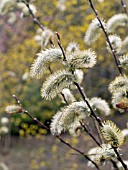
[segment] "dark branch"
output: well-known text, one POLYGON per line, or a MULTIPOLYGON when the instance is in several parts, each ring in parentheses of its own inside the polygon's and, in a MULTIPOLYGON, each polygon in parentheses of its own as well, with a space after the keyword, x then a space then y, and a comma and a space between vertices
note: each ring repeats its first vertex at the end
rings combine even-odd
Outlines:
POLYGON ((85 153, 81 151, 76 148, 75 148, 72 146, 67 142, 66 142, 61 138, 59 137, 61 136, 57 136, 58 140, 59 138, 61 142, 68 146, 72 149, 84 156, 88 161, 91 161, 98 170, 100 169, 95 162, 91 160, 88 156, 84 154, 85 153))
POLYGON ((113 148, 117 156, 117 158, 120 162, 125 170, 128 170, 127 165, 125 164, 120 156, 120 155, 117 150, 116 148, 113 148))
POLYGON ((33 19, 33 22, 37 24, 41 29, 43 32, 44 30, 44 26, 42 25, 34 14, 30 7, 29 3, 25 0, 22 0, 22 1, 26 6, 28 8, 29 12, 33 19))
POLYGON ((58 40, 58 44, 62 52, 63 56, 63 61, 67 61, 66 58, 66 56, 63 48, 61 42, 60 36, 58 32, 56 32, 56 33, 58 40))
POLYGON ((94 6, 91 0, 88 0, 90 4, 90 6, 94 12, 101 26, 101 28, 103 31, 105 35, 107 41, 109 45, 114 58, 115 62, 120 74, 123 75, 122 72, 122 68, 121 70, 120 64, 115 52, 114 48, 113 48, 111 43, 107 32, 106 29, 105 29, 103 24, 98 14, 97 10, 95 10, 94 6))
POLYGON ((89 131, 85 125, 81 122, 80 121, 81 126, 85 129, 83 130, 89 134, 89 135, 94 141, 99 147, 100 145, 100 144, 96 139, 89 131))
POLYGON ((90 110, 92 115, 97 121, 99 124, 99 126, 102 126, 102 122, 100 118, 98 117, 97 116, 93 110, 87 99, 85 94, 80 85, 76 82, 74 82, 74 83, 78 89, 83 99, 86 103, 90 110))

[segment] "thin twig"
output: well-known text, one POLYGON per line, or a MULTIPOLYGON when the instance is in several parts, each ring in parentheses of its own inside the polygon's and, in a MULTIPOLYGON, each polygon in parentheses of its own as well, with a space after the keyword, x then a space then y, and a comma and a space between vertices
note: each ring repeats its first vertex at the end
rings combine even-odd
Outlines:
POLYGON ((35 118, 26 110, 25 110, 20 101, 16 96, 17 95, 13 95, 13 97, 18 105, 22 108, 22 112, 28 115, 34 122, 38 123, 41 127, 46 129, 48 130, 50 129, 46 126, 36 118, 35 118))
POLYGON ((122 165, 125 170, 128 170, 128 168, 126 164, 125 164, 120 156, 120 155, 117 150, 116 148, 113 148, 117 156, 117 158, 122 165))
POLYGON ((121 3, 123 7, 125 12, 127 15, 128 17, 128 12, 127 7, 123 0, 121 0, 121 3))
POLYGON ((28 8, 29 12, 33 19, 33 22, 37 24, 41 29, 43 32, 44 30, 44 26, 42 25, 34 14, 30 7, 29 3, 25 0, 22 0, 22 1, 26 6, 28 8))
POLYGON ((56 33, 58 40, 58 44, 62 52, 63 56, 63 61, 67 61, 66 58, 66 56, 63 48, 61 42, 60 36, 58 32, 56 32, 56 33))
POLYGON ((103 144, 104 143, 102 135, 101 135, 99 127, 97 122, 92 116, 92 119, 94 123, 94 125, 97 131, 100 142, 101 143, 103 144))
POLYGON ((59 138, 61 142, 68 146, 72 149, 84 156, 85 158, 93 163, 97 169, 100 169, 95 162, 91 160, 88 156, 84 154, 85 153, 73 147, 67 142, 66 142, 61 138, 59 137, 61 136, 57 136, 58 140, 59 138))
POLYGON ((64 94, 61 92, 61 97, 62 95, 63 99, 67 105, 69 105, 64 94))
POLYGON ((120 74, 123 76, 121 66, 120 68, 120 64, 115 52, 115 51, 111 43, 107 32, 99 16, 97 11, 94 6, 91 0, 88 0, 90 4, 90 6, 94 12, 101 26, 101 28, 103 31, 105 35, 107 41, 110 47, 112 53, 117 67, 120 74))
POLYGON ((85 125, 80 121, 81 126, 85 129, 83 130, 88 133, 90 137, 94 140, 97 145, 100 146, 100 144, 96 139, 89 131, 85 125))

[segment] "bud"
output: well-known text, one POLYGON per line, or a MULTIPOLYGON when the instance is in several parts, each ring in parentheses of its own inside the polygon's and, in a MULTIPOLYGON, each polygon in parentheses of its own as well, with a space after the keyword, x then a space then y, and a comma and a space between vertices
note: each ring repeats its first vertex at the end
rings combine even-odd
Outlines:
POLYGON ((5 110, 8 114, 11 114, 22 113, 23 110, 20 106, 16 105, 10 105, 6 107, 5 110))

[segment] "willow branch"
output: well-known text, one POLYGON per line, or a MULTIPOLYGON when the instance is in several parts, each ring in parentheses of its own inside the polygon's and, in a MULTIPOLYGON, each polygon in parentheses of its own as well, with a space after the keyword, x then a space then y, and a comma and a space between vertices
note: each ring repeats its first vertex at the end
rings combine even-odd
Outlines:
POLYGON ((121 69, 119 61, 117 57, 114 49, 111 43, 107 32, 99 16, 97 11, 94 6, 91 0, 88 0, 90 4, 90 6, 94 12, 96 16, 96 17, 98 20, 101 26, 101 28, 103 31, 107 41, 110 47, 112 53, 117 67, 120 74, 123 75, 122 73, 122 69, 121 69))
POLYGON ((34 122, 38 123, 41 127, 46 129, 49 130, 49 128, 43 124, 43 123, 38 120, 36 119, 38 118, 34 118, 27 110, 25 110, 20 101, 16 96, 17 95, 13 95, 13 97, 18 105, 22 108, 22 112, 28 115, 34 122))

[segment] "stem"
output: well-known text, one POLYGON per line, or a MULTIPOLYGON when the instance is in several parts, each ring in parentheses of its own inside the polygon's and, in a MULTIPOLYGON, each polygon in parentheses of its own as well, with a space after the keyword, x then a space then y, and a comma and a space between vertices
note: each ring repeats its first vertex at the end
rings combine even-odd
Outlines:
POLYGON ((65 53, 63 48, 61 42, 60 36, 58 32, 56 32, 56 33, 58 40, 58 44, 62 52, 63 56, 63 61, 67 61, 65 53))
POLYGON ((53 73, 51 69, 49 65, 49 69, 48 67, 50 74, 54 74, 53 73))
POLYGON ((61 92, 61 96, 62 96, 66 104, 69 105, 66 99, 64 94, 61 92))
POLYGON ((105 35, 107 41, 110 47, 112 53, 117 67, 120 74, 123 76, 121 66, 120 68, 120 64, 115 52, 114 48, 113 48, 111 43, 107 32, 106 29, 105 29, 103 24, 98 14, 97 10, 95 10, 94 6, 91 0, 88 0, 90 4, 90 6, 94 12, 96 16, 96 17, 98 20, 105 35))
POLYGON ((22 0, 22 1, 26 6, 28 8, 29 12, 33 19, 33 22, 37 24, 41 29, 43 32, 44 30, 44 26, 42 25, 34 14, 30 7, 28 2, 26 0, 22 0))
POLYGON ((48 130, 50 129, 46 126, 36 118, 35 118, 26 110, 23 111, 23 112, 28 115, 31 119, 42 127, 46 129, 47 130, 48 130))
POLYGON ((99 124, 99 126, 102 126, 102 122, 100 118, 98 117, 97 116, 93 110, 87 99, 85 94, 83 90, 80 85, 76 82, 73 83, 77 86, 77 87, 83 99, 86 103, 90 110, 92 115, 97 121, 99 124))
POLYGON ((128 170, 127 165, 125 164, 120 156, 120 155, 117 150, 117 149, 113 147, 114 150, 117 156, 117 158, 120 162, 125 170, 128 170))
POLYGON ((103 138, 100 132, 99 127, 96 120, 92 117, 94 124, 95 127, 97 131, 99 139, 102 144, 104 143, 103 138))
POLYGON ((75 148, 72 146, 67 142, 66 142, 61 138, 59 137, 61 136, 56 136, 61 142, 68 146, 72 149, 84 156, 85 158, 86 159, 92 162, 97 169, 99 170, 100 169, 95 162, 92 161, 88 156, 84 154, 85 153, 81 151, 76 148, 75 148))
POLYGON ((116 162, 115 161, 111 159, 111 161, 113 165, 113 167, 117 170, 119 170, 119 167, 118 167, 116 162))
POLYGON ((94 140, 97 145, 100 146, 100 144, 93 135, 92 135, 84 124, 83 125, 81 121, 80 123, 81 125, 84 129, 84 131, 88 133, 90 137, 94 140))
POLYGON ((46 126, 36 118, 33 117, 28 111, 24 109, 20 101, 16 96, 17 95, 13 95, 13 97, 18 105, 22 108, 22 112, 28 115, 33 121, 37 123, 42 127, 48 130, 50 129, 46 126))
POLYGON ((123 0, 121 0, 121 3, 123 7, 126 14, 128 15, 127 7, 123 0))

